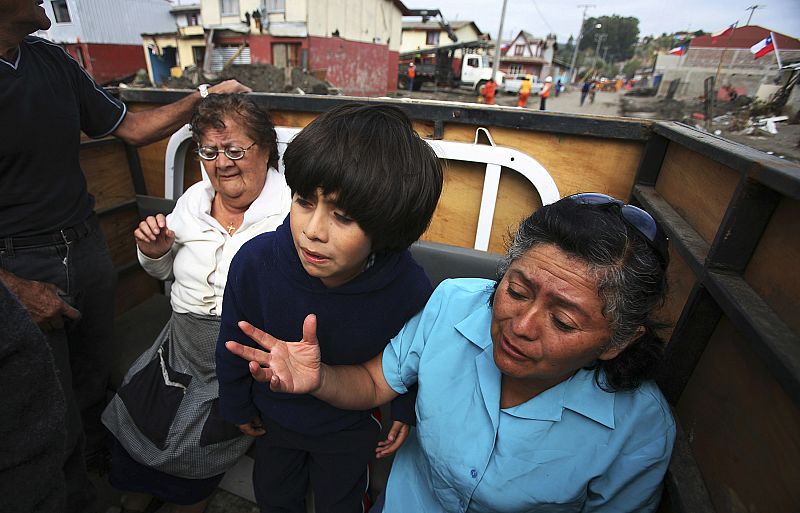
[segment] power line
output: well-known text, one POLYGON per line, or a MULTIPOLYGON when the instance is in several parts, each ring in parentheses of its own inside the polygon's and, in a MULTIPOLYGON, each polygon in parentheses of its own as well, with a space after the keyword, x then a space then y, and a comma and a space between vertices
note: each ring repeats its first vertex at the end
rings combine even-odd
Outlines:
POLYGON ((536 9, 540 17, 546 26, 547 26, 549 33, 555 33, 555 32, 545 18, 543 14, 535 0, 531 0, 531 1, 536 9))

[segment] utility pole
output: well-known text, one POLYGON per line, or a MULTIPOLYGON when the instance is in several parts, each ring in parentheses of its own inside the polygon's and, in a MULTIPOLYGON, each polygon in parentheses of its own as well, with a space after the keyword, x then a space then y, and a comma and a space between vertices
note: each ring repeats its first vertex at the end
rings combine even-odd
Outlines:
POLYGON ((575 42, 575 46, 572 59, 570 68, 571 74, 571 78, 570 82, 575 82, 577 75, 576 64, 579 45, 582 37, 582 31, 585 22, 587 9, 591 7, 597 7, 593 4, 582 4, 577 7, 583 7, 584 9, 582 17, 582 21, 580 27, 579 33, 575 42))
POLYGON ((495 43, 494 54, 494 58, 491 77, 491 80, 496 82, 495 80, 497 72, 498 72, 501 54, 501 50, 500 50, 504 20, 507 4, 507 0, 503 0, 502 11, 501 10, 500 22, 498 32, 498 39, 495 43))
POLYGON ((603 41, 606 39, 607 35, 606 33, 595 34, 595 38, 597 41, 597 45, 593 61, 592 67, 593 69, 595 68, 597 59, 599 52, 600 47, 603 41))
POLYGON ((749 10, 750 12, 748 19, 745 25, 745 26, 749 25, 752 18, 753 14, 756 9, 760 9, 766 7, 766 6, 754 4, 755 5, 750 6, 744 10, 749 10))

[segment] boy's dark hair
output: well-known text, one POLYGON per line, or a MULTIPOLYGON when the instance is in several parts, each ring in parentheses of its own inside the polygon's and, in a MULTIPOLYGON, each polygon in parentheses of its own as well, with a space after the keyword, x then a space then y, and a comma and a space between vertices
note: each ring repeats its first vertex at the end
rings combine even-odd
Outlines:
POLYGON ((380 105, 352 104, 337 107, 322 114, 300 132, 288 145, 283 156, 286 180, 292 191, 303 197, 313 196, 317 188, 321 188, 324 194, 336 194, 338 207, 355 220, 371 240, 373 251, 400 251, 416 241, 428 227, 442 190, 443 176, 440 162, 433 150, 414 130, 409 118, 398 108, 380 105))
POLYGON ((213 129, 221 130, 226 127, 224 121, 226 117, 230 117, 241 125, 249 137, 263 149, 267 150, 269 155, 268 166, 277 169, 279 157, 277 145, 277 137, 273 122, 268 112, 245 95, 238 94, 211 94, 199 102, 193 114, 190 124, 193 138, 199 145, 201 136, 206 130, 213 129))

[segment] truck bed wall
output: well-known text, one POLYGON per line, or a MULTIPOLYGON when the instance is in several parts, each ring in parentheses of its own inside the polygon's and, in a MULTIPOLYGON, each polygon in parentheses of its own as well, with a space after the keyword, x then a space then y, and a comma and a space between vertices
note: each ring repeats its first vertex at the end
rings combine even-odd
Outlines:
MULTIPOLYGON (((715 512, 800 511, 800 407, 800 274, 796 270, 800 252, 800 166, 676 123, 584 117, 445 104, 366 100, 396 105, 408 112, 422 137, 473 143, 476 127, 487 127, 498 145, 516 148, 537 159, 550 172, 562 195, 583 191, 601 191, 646 207, 666 228, 671 240, 670 295, 661 315, 670 324, 667 371, 658 383, 669 399, 686 436, 687 450, 699 470, 699 484, 707 491, 715 512)), ((80 157, 120 276, 116 304, 121 313, 159 291, 158 285, 138 268, 131 234, 138 221, 136 193, 163 196, 166 140, 135 150, 113 139, 85 142, 80 157)), ((447 162, 443 196, 424 239, 466 247, 473 246, 485 170, 481 165, 447 162)), ((489 250, 500 253, 520 219, 542 204, 536 191, 514 171, 502 173, 489 250)), ((261 94, 255 99, 270 109, 277 125, 303 127, 324 110, 353 99, 261 94)), ((127 90, 121 93, 132 109, 149 108, 179 99, 185 93, 127 90)), ((662 506, 662 511, 693 511, 676 492, 662 506)), ((198 162, 187 157, 186 186, 200 178, 198 162)), ((676 467, 667 486, 680 486, 676 479, 689 474, 676 467)))

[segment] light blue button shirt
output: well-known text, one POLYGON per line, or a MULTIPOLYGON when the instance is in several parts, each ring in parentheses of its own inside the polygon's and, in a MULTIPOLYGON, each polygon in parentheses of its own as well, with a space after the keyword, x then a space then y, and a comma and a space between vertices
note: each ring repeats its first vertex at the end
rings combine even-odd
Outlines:
POLYGON ((668 404, 654 383, 646 382, 635 391, 608 393, 596 386, 593 371, 579 370, 574 376, 516 407, 500 409, 500 373, 493 360, 490 333, 491 312, 488 301, 494 282, 477 279, 446 280, 436 290, 423 311, 408 322, 383 353, 383 371, 388 384, 399 394, 418 381, 417 428, 396 454, 387 489, 384 513, 419 512, 650 512, 656 510, 675 435, 675 428, 668 404))

